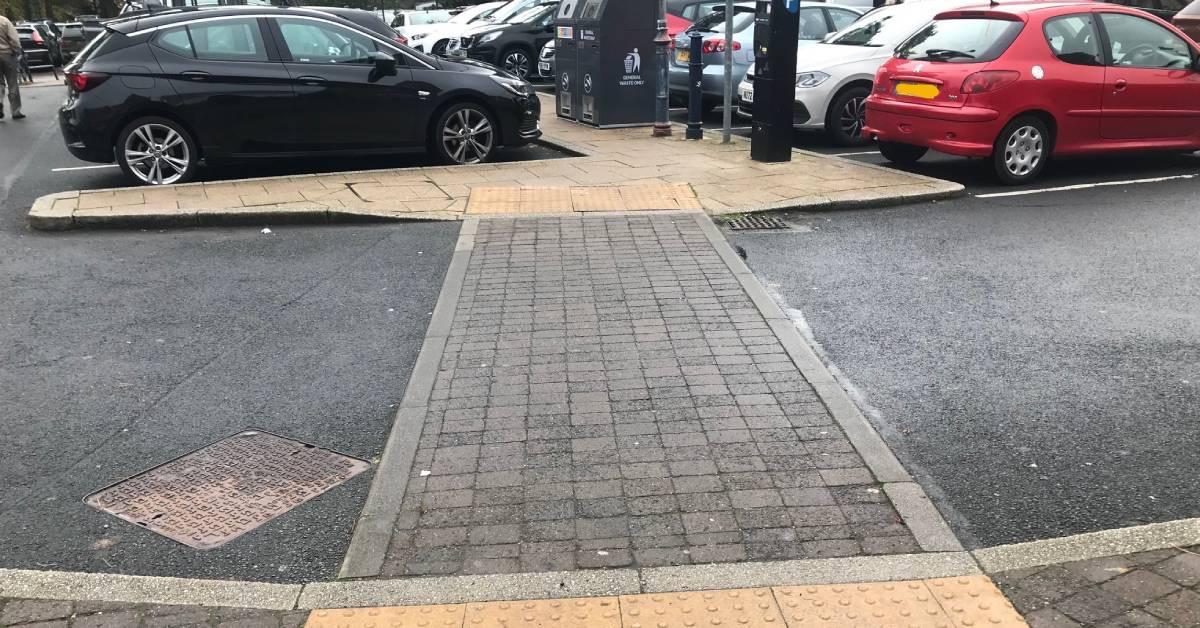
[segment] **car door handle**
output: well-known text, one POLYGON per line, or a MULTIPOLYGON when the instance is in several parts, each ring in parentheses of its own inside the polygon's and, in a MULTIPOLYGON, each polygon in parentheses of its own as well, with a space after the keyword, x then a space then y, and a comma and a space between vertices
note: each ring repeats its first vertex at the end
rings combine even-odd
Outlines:
POLYGON ((209 80, 212 76, 210 73, 202 71, 185 71, 180 74, 184 79, 191 81, 200 82, 209 80))
POLYGON ((1125 79, 1118 79, 1114 84, 1114 91, 1119 92, 1123 91, 1127 88, 1128 84, 1125 79))
POLYGON ((302 85, 317 86, 325 85, 328 81, 324 78, 315 76, 302 76, 297 79, 302 85))

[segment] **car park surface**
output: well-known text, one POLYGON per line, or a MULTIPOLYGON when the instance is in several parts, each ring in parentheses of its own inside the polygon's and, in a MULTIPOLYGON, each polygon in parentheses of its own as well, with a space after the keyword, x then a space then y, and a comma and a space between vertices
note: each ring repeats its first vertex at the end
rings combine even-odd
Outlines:
POLYGON ((896 57, 884 64, 876 76, 874 92, 867 102, 867 134, 877 138, 883 156, 898 163, 912 163, 930 148, 954 155, 990 158, 999 180, 1012 185, 1035 180, 1051 157, 1152 150, 1190 152, 1200 149, 1200 50, 1164 22, 1137 10, 1092 3, 1069 2, 1050 4, 1020 4, 945 12, 897 50, 896 57))

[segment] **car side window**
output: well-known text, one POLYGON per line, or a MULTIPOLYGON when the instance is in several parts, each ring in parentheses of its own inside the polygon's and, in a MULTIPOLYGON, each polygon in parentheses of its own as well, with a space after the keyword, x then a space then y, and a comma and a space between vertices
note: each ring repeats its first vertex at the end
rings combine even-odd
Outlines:
POLYGON ((859 18, 859 15, 851 11, 829 7, 828 11, 835 30, 840 30, 851 24, 859 18))
POLYGON ((162 31, 157 36, 154 41, 155 45, 170 52, 189 58, 195 58, 192 44, 186 27, 180 27, 162 31))
POLYGON ((800 10, 799 19, 799 40, 820 40, 827 34, 828 30, 822 10, 813 6, 812 8, 804 8, 800 10))
POLYGON ((295 62, 323 64, 371 64, 370 54, 378 50, 374 41, 365 35, 331 24, 317 21, 291 18, 279 18, 278 23, 285 46, 295 62))
POLYGON ((1092 14, 1086 13, 1058 17, 1047 20, 1044 25, 1043 30, 1046 40, 1054 55, 1060 60, 1070 64, 1100 66, 1103 62, 1100 51, 1099 38, 1092 14))
POLYGON ((1144 18, 1132 15, 1113 13, 1102 13, 1101 18, 1109 40, 1111 64, 1121 67, 1165 69, 1183 69, 1190 68, 1192 64, 1192 52, 1190 46, 1181 38, 1162 26, 1144 18))
POLYGON ((238 18, 195 23, 188 25, 187 29, 196 57, 203 60, 224 61, 268 61, 257 18, 238 18))

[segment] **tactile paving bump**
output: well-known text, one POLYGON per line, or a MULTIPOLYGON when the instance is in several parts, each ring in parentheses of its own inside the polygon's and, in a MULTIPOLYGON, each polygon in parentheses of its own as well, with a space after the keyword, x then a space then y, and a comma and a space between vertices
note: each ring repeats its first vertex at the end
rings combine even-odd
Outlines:
POLYGON ((807 626, 844 627, 868 626, 881 628, 888 627, 955 628, 923 582, 904 582, 811 586, 779 587, 774 590, 788 628, 802 628, 807 626))
POLYGON ((464 618, 464 604, 450 605, 395 607, 349 609, 335 609, 315 610, 310 615, 305 628, 462 628, 464 618))
POLYGON ((499 602, 467 605, 464 628, 512 628, 523 627, 568 628, 621 628, 621 617, 617 598, 611 597, 550 600, 499 602))
POLYGON ((1027 625, 1000 590, 985 576, 962 577, 925 580, 925 584, 954 624, 963 628, 984 627, 1023 627, 1027 625))
POLYGON ((769 589, 761 588, 684 593, 675 593, 622 596, 620 600, 624 628, 699 628, 784 626, 779 610, 769 589))
POLYGON ((308 444, 260 431, 251 430, 237 434, 94 493, 85 499, 86 504, 194 548, 209 549, 219 547, 283 514, 368 469, 370 463, 308 444))

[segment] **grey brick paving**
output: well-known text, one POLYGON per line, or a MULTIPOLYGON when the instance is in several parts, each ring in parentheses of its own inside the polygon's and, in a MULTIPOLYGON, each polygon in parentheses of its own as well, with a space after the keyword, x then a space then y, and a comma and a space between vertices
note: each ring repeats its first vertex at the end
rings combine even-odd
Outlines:
POLYGON ((918 547, 862 461, 794 365, 755 306, 690 216, 492 218, 481 222, 432 395, 398 524, 386 557, 383 575, 521 572, 914 552, 918 547))
POLYGON ((277 611, 214 607, 154 605, 101 602, 15 599, 0 598, 0 626, 83 628, 299 628, 307 621, 308 611, 277 611))
POLYGON ((1193 628, 1200 625, 1200 546, 1188 548, 1159 550, 993 574, 993 578, 1033 628, 1072 628, 1085 627, 1108 628, 1134 627, 1157 628, 1193 628))

